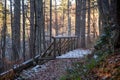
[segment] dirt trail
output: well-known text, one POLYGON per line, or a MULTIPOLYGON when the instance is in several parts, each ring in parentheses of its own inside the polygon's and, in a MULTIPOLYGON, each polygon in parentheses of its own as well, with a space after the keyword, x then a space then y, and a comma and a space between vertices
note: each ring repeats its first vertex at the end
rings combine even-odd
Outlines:
POLYGON ((72 58, 70 59, 58 59, 52 60, 48 62, 43 65, 38 65, 35 67, 28 70, 26 70, 21 73, 22 78, 24 78, 26 80, 59 80, 61 76, 65 75, 66 74, 66 70, 69 66, 69 69, 71 67, 73 62, 79 62, 82 60, 79 58, 72 58))

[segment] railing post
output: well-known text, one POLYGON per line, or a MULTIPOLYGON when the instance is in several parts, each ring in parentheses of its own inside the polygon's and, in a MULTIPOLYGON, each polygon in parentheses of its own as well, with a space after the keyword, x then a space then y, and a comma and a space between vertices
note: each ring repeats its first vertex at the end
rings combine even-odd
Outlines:
POLYGON ((73 44, 72 46, 73 41, 72 40, 72 36, 71 38, 70 49, 71 50, 73 50, 73 44))
POLYGON ((68 44, 67 42, 67 51, 65 52, 69 52, 69 41, 70 41, 68 36, 67 40, 68 44))
MULTIPOLYGON (((64 49, 62 53, 65 53, 66 51, 64 49)), ((66 44, 65 42, 65 47, 64 47, 66 50, 66 44)), ((66 41, 65 37, 64 40, 65 41, 66 41)))
POLYGON ((61 54, 61 37, 59 40, 60 42, 60 43, 59 47, 60 45, 59 53, 59 57, 61 54))
POLYGON ((57 38, 53 37, 54 43, 54 54, 53 55, 55 59, 56 56, 56 39, 57 38))
POLYGON ((80 41, 80 37, 77 37, 76 40, 76 48, 79 48, 80 44, 80 43, 77 42, 80 41))
POLYGON ((76 38, 74 38, 74 42, 73 49, 77 48, 76 47, 76 38))

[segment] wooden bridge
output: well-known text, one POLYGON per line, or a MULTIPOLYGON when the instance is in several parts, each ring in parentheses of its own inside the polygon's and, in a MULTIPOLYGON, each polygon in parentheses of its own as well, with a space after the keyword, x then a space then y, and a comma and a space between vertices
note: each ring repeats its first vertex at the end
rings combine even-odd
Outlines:
POLYGON ((44 64, 45 62, 56 58, 56 56, 58 56, 67 52, 78 48, 78 39, 80 39, 76 36, 68 36, 70 37, 64 36, 66 37, 52 37, 53 40, 46 50, 41 54, 34 57, 34 58, 22 63, 23 64, 20 64, 7 71, 2 73, 1 75, 0 73, 0 80, 8 80, 13 79, 23 70, 36 65, 37 64, 44 64))

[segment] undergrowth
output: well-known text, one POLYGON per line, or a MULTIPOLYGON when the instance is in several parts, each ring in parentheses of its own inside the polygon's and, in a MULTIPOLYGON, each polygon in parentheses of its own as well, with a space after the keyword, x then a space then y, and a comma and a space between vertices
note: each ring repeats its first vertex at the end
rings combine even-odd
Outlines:
MULTIPOLYGON (((67 75, 62 77, 61 76, 61 80, 92 80, 94 79, 90 78, 89 74, 91 74, 90 71, 94 68, 101 65, 100 64, 100 63, 105 60, 107 56, 112 54, 115 53, 116 53, 114 48, 115 44, 114 37, 113 38, 114 34, 112 32, 110 25, 105 25, 104 27, 104 31, 99 38, 96 43, 94 47, 95 49, 94 51, 90 56, 88 55, 85 57, 84 62, 80 63, 82 62, 78 63, 73 63, 73 67, 71 68, 69 68, 65 71, 67 71, 67 75)), ((119 52, 120 50, 116 51, 119 52)))
POLYGON ((106 36, 104 33, 96 43, 95 47, 95 51, 91 54, 86 56, 85 55, 84 62, 80 63, 82 62, 73 63, 73 66, 71 68, 67 68, 66 70, 67 74, 68 75, 62 76, 60 80, 91 80, 89 75, 91 70, 96 67, 99 66, 99 65, 101 61, 105 60, 105 58, 109 55, 113 53, 113 49, 111 47, 111 43, 109 43, 108 38, 110 36, 109 32, 106 36))
POLYGON ((99 65, 100 61, 104 60, 107 56, 109 53, 109 51, 107 52, 102 53, 104 54, 103 56, 101 51, 96 51, 98 52, 95 52, 93 56, 88 58, 88 57, 87 55, 84 62, 77 62, 72 64, 74 65, 70 68, 68 68, 66 69, 67 75, 63 76, 62 76, 60 80, 87 80, 88 79, 89 80, 90 79, 89 74, 90 71, 94 68, 99 65))

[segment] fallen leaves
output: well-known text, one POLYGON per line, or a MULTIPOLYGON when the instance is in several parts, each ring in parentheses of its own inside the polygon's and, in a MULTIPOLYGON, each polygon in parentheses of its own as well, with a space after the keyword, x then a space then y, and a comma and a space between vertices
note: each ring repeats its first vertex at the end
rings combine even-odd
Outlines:
POLYGON ((69 58, 71 59, 58 59, 52 60, 48 62, 41 66, 40 64, 39 66, 37 65, 36 67, 26 70, 25 70, 19 75, 22 77, 26 80, 59 80, 59 78, 65 75, 66 75, 66 70, 67 68, 72 66, 72 63, 76 62, 80 62, 82 60, 79 58, 73 58, 75 59, 69 58))
POLYGON ((105 60, 100 63, 99 66, 91 70, 91 72, 94 74, 92 75, 96 75, 99 79, 107 80, 110 79, 116 80, 120 80, 120 54, 115 54, 108 56, 105 60))

